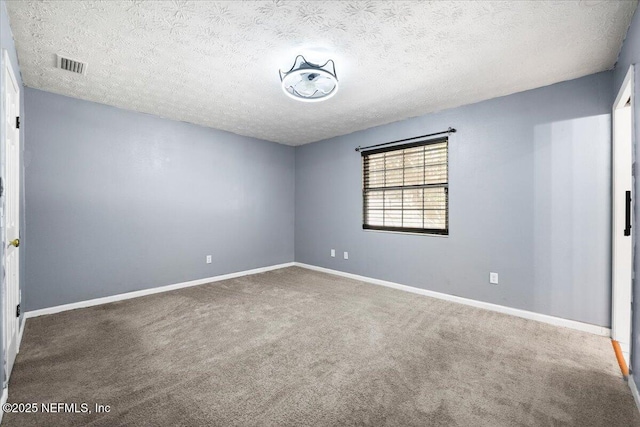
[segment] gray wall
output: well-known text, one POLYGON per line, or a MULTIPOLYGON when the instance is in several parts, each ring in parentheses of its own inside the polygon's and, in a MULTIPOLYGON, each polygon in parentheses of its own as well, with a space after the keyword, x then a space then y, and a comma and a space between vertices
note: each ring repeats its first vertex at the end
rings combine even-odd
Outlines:
POLYGON ((30 242, 25 301, 26 309, 31 310, 293 261, 294 257, 294 148, 286 146, 62 96, 28 88, 25 92, 26 114, 26 207, 30 242), (206 254, 213 255, 213 264, 205 264, 206 254))
MULTIPOLYGON (((631 64, 638 64, 640 60, 640 14, 637 9, 618 58, 618 61, 614 70, 613 98, 615 99, 631 64)), ((640 281, 635 278, 634 283, 633 323, 632 332, 632 358, 631 365, 635 382, 640 385, 640 281)), ((635 177, 640 176, 640 168, 637 162, 640 157, 640 144, 638 144, 638 135, 640 135, 640 69, 636 65, 635 72, 635 88, 634 109, 635 115, 634 119, 635 127, 634 131, 635 163, 635 177)), ((634 267, 636 278, 640 272, 640 257, 638 244, 640 233, 640 204, 637 200, 640 196, 640 181, 636 177, 635 184, 634 222, 635 226, 634 241, 635 246, 634 257, 634 267)))
POLYGON ((575 80, 403 121, 296 148, 296 218, 295 237, 296 261, 417 287, 603 326, 610 326, 610 121, 612 73, 606 72, 575 80), (459 131, 450 138, 450 237, 442 237, 363 231, 361 227, 361 159, 354 147, 385 142, 445 130, 450 125, 459 131), (489 271, 499 272, 500 284, 496 286, 488 283, 489 271), (337 258, 330 258, 330 248, 338 249, 337 258), (342 251, 349 251, 349 260, 342 259, 342 251))
MULTIPOLYGON (((11 62, 14 74, 20 87, 22 88, 22 82, 17 55, 6 9, 6 4, 4 0, 0 0, 0 101, 4 98, 4 76, 2 70, 4 70, 4 56, 3 51, 6 49, 11 62)), ((24 298, 25 268, 26 264, 25 249, 28 243, 26 237, 26 226, 24 214, 24 179, 22 179, 20 191, 21 197, 20 201, 21 205, 21 241, 20 254, 21 258, 20 273, 20 288, 24 298)), ((0 141, 5 141, 6 124, 5 121, 4 102, 0 102, 0 141)), ((0 384, 4 384, 5 377, 3 340, 0 338, 0 358, 2 362, 3 369, 0 370, 0 384)), ((4 248, 6 244, 4 241, 3 221, 0 217, 0 259, 4 258, 4 248)), ((25 133, 23 130, 20 134, 21 151, 20 152, 21 157, 20 162, 20 173, 24 177, 23 159, 24 137, 25 133)), ((0 169, 4 178, 4 144, 0 143, 0 169)), ((4 307, 3 301, 0 305, 0 332, 3 331, 4 307)), ((21 91, 21 116, 24 117, 24 91, 21 91)), ((4 206, 4 201, 0 199, 1 206, 4 206)), ((20 321, 22 326, 23 315, 21 315, 20 321)), ((4 272, 1 272, 2 276, 4 276, 4 272)))

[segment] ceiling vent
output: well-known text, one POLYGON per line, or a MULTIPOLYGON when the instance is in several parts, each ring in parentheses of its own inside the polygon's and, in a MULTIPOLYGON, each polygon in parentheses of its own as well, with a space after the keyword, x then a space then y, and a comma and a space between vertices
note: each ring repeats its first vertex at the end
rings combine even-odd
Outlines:
POLYGON ((61 69, 69 71, 75 73, 84 75, 86 72, 87 64, 58 54, 57 57, 57 67, 61 69))

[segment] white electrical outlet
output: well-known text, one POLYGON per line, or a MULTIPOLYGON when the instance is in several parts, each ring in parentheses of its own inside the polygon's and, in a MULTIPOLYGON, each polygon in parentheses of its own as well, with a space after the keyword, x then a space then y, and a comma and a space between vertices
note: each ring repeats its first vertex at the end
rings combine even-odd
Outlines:
POLYGON ((206 262, 207 264, 211 264, 212 262, 212 257, 211 255, 207 255, 206 258, 206 262))
POLYGON ((335 249, 331 249, 331 252, 330 253, 331 257, 335 257, 336 256, 335 249))
POLYGON ((499 281, 499 278, 498 273, 492 272, 490 272, 490 282, 491 284, 495 284, 497 285, 499 281))
POLYGON ((346 260, 350 259, 349 258, 348 252, 344 252, 344 259, 346 260))

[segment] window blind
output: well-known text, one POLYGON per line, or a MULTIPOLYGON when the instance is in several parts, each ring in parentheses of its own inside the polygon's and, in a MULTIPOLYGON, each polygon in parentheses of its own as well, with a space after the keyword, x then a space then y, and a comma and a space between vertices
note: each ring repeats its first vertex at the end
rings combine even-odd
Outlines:
POLYGON ((423 141, 392 147, 362 152, 363 172, 363 228, 368 229, 443 234, 448 234, 448 137, 435 140, 423 141))

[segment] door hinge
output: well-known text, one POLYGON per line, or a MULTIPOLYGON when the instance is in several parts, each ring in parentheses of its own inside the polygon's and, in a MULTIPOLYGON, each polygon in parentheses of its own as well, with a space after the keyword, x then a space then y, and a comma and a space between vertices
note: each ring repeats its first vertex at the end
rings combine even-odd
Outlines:
POLYGON ((16 117, 16 129, 19 129, 20 127, 20 117, 18 117, 20 116, 16 117))
POLYGON ((19 317, 20 315, 20 304, 18 304, 16 308, 16 317, 19 317))

